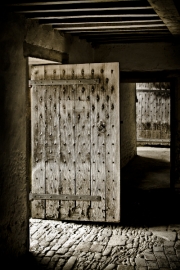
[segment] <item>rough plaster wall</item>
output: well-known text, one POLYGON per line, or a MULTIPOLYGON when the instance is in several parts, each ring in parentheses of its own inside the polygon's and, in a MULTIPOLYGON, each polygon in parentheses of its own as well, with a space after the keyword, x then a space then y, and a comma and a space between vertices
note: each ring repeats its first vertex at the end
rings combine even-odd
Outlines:
POLYGON ((176 190, 180 193, 180 77, 178 77, 176 81, 175 94, 175 121, 171 124, 176 124, 175 133, 175 169, 175 177, 174 182, 176 190))
POLYGON ((1 177, 0 182, 0 256, 19 256, 26 253, 28 249, 28 218, 27 195, 27 187, 26 150, 26 104, 27 86, 26 84, 27 62, 23 55, 23 43, 25 32, 21 25, 25 25, 25 20, 16 20, 12 19, 6 23, 1 22, 0 37, 1 35, 0 50, 0 57, 1 61, 0 70, 0 132, 1 149, 0 154, 0 173, 1 177))
POLYGON ((94 51, 91 45, 84 40, 80 39, 76 37, 72 37, 72 38, 69 44, 67 53, 69 54, 69 64, 87 63, 91 63, 94 62, 94 51))
POLYGON ((29 19, 26 22, 26 32, 24 41, 25 41, 30 44, 39 46, 44 48, 51 49, 62 52, 66 52, 67 48, 68 48, 69 40, 68 36, 65 38, 63 33, 60 33, 58 30, 52 29, 52 27, 48 25, 40 25, 39 26, 38 21, 29 19))
POLYGON ((102 61, 107 62, 111 62, 115 61, 120 62, 120 71, 154 71, 171 70, 180 69, 180 53, 179 55, 180 47, 180 42, 178 45, 170 43, 165 43, 159 42, 161 43, 145 43, 113 45, 102 45, 95 49, 94 58, 95 62, 100 62, 102 61))
POLYGON ((34 21, 29 19, 27 21, 25 41, 30 44, 39 46, 44 48, 51 49, 56 50, 54 51, 64 52, 69 54, 69 64, 86 63, 93 62, 94 51, 90 43, 88 43, 84 40, 77 38, 79 37, 74 37, 67 34, 60 33, 58 30, 52 29, 52 27, 47 25, 39 25, 37 21, 34 21))
POLYGON ((121 121, 124 121, 121 125, 121 168, 125 166, 136 154, 137 153, 136 148, 136 106, 135 99, 136 87, 135 83, 121 83, 120 86, 120 95, 121 121))

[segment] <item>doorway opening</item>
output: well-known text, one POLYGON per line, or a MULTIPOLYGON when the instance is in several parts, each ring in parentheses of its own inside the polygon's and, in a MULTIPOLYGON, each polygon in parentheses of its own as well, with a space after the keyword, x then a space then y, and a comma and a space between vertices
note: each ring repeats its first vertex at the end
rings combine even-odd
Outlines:
POLYGON ((171 109, 170 82, 153 82, 151 83, 136 83, 136 140, 137 154, 122 171, 122 177, 124 192, 129 198, 129 202, 127 206, 124 210, 125 220, 136 220, 139 222, 155 223, 166 222, 169 218, 171 214, 170 203, 168 199, 171 195, 170 182, 171 160, 171 127, 170 123, 171 115, 170 116, 171 109))
POLYGON ((149 189, 164 188, 170 188, 170 120, 170 82, 155 82, 153 83, 136 83, 136 95, 137 99, 136 106, 136 123, 137 145, 137 154, 145 163, 145 158, 148 158, 152 160, 152 163, 148 162, 146 166, 147 174, 145 179, 140 184, 141 188, 149 189))

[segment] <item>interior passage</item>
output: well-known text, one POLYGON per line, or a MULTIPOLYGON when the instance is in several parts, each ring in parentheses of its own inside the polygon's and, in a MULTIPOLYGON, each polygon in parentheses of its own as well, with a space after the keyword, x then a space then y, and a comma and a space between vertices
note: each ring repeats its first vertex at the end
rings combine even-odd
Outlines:
POLYGON ((153 225, 157 224, 166 223, 170 221, 174 222, 178 222, 177 208, 178 202, 175 193, 171 191, 170 186, 170 148, 150 147, 137 147, 137 154, 131 162, 126 166, 122 170, 121 176, 122 182, 121 198, 122 200, 122 221, 126 222, 142 224, 148 224, 153 225))
POLYGON ((137 147, 137 156, 129 164, 124 170, 125 174, 123 174, 123 181, 125 185, 128 185, 128 188, 133 188, 145 190, 170 188, 170 148, 163 148, 153 147, 147 146, 149 147, 137 147))

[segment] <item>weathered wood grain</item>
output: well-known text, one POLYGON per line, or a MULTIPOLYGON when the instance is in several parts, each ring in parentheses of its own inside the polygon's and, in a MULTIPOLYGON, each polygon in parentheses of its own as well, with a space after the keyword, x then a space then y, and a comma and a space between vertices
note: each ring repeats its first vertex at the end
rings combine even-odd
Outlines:
MULTIPOLYGON (((120 220, 120 133, 119 96, 119 63, 68 65, 48 65, 44 67, 34 68, 34 74, 31 79, 36 79, 40 69, 46 75, 40 79, 53 80, 99 79, 100 84, 95 83, 91 80, 90 84, 78 84, 52 85, 38 86, 41 103, 37 108, 32 119, 33 138, 41 142, 41 153, 40 158, 43 164, 38 164, 38 171, 35 175, 38 179, 36 187, 32 188, 32 193, 41 194, 63 194, 81 196, 99 196, 100 200, 96 201, 80 200, 62 200, 54 199, 43 200, 44 206, 46 205, 46 209, 41 217, 49 219, 102 221, 117 222, 120 220), (43 119, 40 123, 40 129, 44 128, 41 136, 34 126, 40 113, 43 119), (44 182, 40 183, 39 176, 43 176, 44 182), (39 186, 43 186, 43 190, 39 190, 39 186), (43 167, 44 173, 44 177, 41 172, 43 167)), ((40 154, 34 142, 32 151, 36 157, 40 154)), ((33 100, 32 105, 39 102, 39 97, 31 95, 33 100)), ((31 205, 40 204, 42 200, 34 200, 31 205)), ((40 215, 34 207, 34 216, 40 215)))
POLYGON ((158 83, 154 84, 147 83, 149 84, 141 85, 142 89, 137 89, 137 94, 139 101, 136 106, 137 120, 137 140, 141 140, 147 141, 150 145, 151 143, 155 144, 156 140, 157 140, 158 145, 160 141, 162 145, 164 139, 167 146, 167 140, 170 139, 170 93, 167 82, 164 88, 163 83, 158 83), (140 119, 139 115, 141 109, 142 116, 140 119), (143 99, 140 99, 140 96, 143 96, 143 99))
MULTIPOLYGON (((75 152, 74 154, 75 147, 74 142, 75 144, 74 135, 74 99, 76 86, 65 85, 61 87, 61 91, 60 95, 61 99, 60 112, 61 118, 60 123, 61 145, 61 157, 60 161, 61 179, 61 194, 75 194, 75 177, 76 179, 75 172, 75 152)), ((75 206, 75 202, 71 201, 67 202, 61 201, 60 215, 60 219, 69 220, 67 219, 72 219, 71 216, 74 210, 75 206)), ((75 76, 73 74, 74 70, 71 65, 69 65, 60 67, 60 74, 61 78, 71 79, 75 76)))
POLYGON ((106 90, 107 88, 106 99, 107 104, 106 121, 107 128, 106 135, 106 222, 120 222, 120 135, 119 137, 120 131, 120 102, 119 97, 120 93, 119 84, 120 86, 119 77, 119 63, 105 63, 105 77, 108 78, 108 83, 106 83, 106 90))
MULTIPOLYGON (((46 87, 46 113, 46 134, 45 138, 46 142, 46 161, 45 165, 46 171, 46 193, 48 194, 55 193, 53 194, 58 194, 59 178, 59 154, 60 148, 58 135, 59 121, 58 115, 59 113, 58 109, 57 98, 58 94, 56 88, 46 87)), ((46 201, 46 218, 49 219, 58 218, 59 201, 55 201, 51 200, 53 201, 46 201)))
MULTIPOLYGON (((90 195, 90 187, 91 189, 90 182, 90 135, 91 137, 90 130, 90 85, 77 85, 75 96, 75 138, 76 142, 75 146, 76 166, 76 195, 90 195)), ((85 202, 76 202, 76 217, 74 218, 81 220, 88 220, 89 218, 88 213, 90 205, 90 202, 83 201, 85 202)), ((89 64, 85 64, 81 65, 76 65, 76 74, 78 79, 84 79, 90 78, 90 71, 89 64)))
MULTIPOLYGON (((45 148, 44 144, 45 138, 45 128, 44 105, 44 93, 41 93, 41 87, 32 87, 31 90, 31 144, 32 142, 31 151, 31 158, 32 162, 31 169, 32 169, 31 188, 32 192, 43 193, 45 192, 45 148)), ((45 218, 45 201, 41 200, 31 202, 31 214, 33 218, 45 218)), ((35 69, 37 68, 32 69, 32 79, 44 79, 44 67, 40 67, 40 69, 35 69)))
POLYGON ((101 107, 103 102, 102 95, 105 95, 104 86, 104 73, 105 65, 100 63, 101 64, 90 64, 90 68, 92 72, 92 78, 100 78, 100 83, 97 87, 93 86, 94 90, 91 95, 91 141, 92 141, 91 145, 92 149, 91 154, 91 184, 92 188, 91 189, 92 195, 98 195, 102 197, 101 202, 91 202, 92 214, 92 220, 105 221, 105 183, 106 179, 105 170, 105 163, 102 162, 105 160, 105 151, 103 147, 102 143, 104 143, 104 136, 105 138, 104 132, 99 132, 99 127, 100 121, 105 122, 105 111, 101 107))

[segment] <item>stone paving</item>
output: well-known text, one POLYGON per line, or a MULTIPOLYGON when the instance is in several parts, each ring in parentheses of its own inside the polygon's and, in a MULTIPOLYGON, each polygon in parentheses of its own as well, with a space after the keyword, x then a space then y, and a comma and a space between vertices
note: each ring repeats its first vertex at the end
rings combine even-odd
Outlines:
POLYGON ((33 255, 38 263, 43 269, 64 270, 136 270, 157 270, 180 269, 180 224, 171 224, 167 226, 146 227, 146 226, 141 227, 135 226, 136 227, 123 226, 116 224, 94 224, 70 222, 53 221, 36 219, 30 219, 30 251, 33 255))

